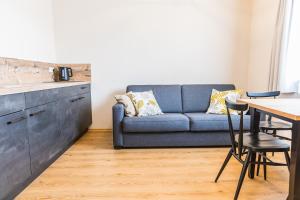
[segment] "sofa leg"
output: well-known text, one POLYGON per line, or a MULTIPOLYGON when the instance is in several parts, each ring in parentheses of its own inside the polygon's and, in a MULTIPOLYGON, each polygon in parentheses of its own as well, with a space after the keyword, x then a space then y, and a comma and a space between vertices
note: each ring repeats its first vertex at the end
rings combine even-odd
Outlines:
POLYGON ((122 146, 114 146, 115 151, 116 150, 119 150, 123 148, 122 146))

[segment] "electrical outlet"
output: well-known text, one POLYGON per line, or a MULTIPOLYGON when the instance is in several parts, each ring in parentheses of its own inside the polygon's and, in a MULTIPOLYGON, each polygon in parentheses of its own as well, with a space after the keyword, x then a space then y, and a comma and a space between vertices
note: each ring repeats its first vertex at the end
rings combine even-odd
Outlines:
POLYGON ((54 71, 54 67, 49 67, 48 69, 49 73, 53 73, 54 71))

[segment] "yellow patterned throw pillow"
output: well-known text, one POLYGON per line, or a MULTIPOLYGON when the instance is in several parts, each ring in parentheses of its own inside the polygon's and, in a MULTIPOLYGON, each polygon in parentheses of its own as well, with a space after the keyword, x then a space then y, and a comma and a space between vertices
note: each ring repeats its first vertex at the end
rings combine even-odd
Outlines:
MULTIPOLYGON (((211 95, 210 105, 208 109, 207 113, 214 114, 227 114, 225 99, 227 98, 232 101, 236 103, 237 99, 241 98, 242 94, 242 90, 237 90, 219 91, 213 88, 211 95)), ((230 113, 234 115, 238 115, 238 112, 236 111, 231 110, 230 113)))
POLYGON ((153 91, 146 91, 144 92, 128 92, 127 94, 130 98, 132 101, 137 112, 137 116, 145 116, 158 115, 163 114, 157 102, 153 93, 153 91))

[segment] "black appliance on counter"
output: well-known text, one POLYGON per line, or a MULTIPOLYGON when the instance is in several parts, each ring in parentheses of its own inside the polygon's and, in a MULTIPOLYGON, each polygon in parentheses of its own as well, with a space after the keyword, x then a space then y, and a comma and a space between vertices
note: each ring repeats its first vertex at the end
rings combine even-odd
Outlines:
POLYGON ((68 81, 70 80, 70 76, 71 78, 73 74, 72 72, 72 69, 68 67, 59 67, 59 80, 62 81, 68 81))

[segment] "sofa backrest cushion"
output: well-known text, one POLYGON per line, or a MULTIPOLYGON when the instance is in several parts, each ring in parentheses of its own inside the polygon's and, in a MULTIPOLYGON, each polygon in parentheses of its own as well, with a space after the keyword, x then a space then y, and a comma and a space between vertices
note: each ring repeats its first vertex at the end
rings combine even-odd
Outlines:
POLYGON ((179 85, 128 85, 126 91, 129 92, 129 91, 136 92, 140 92, 152 90, 157 101, 163 113, 181 113, 182 111, 182 103, 181 90, 181 86, 179 85))
POLYGON ((209 106, 212 89, 215 89, 220 91, 231 90, 235 89, 235 86, 231 84, 195 84, 193 85, 183 85, 182 88, 183 111, 184 113, 193 112, 206 112, 209 106))

